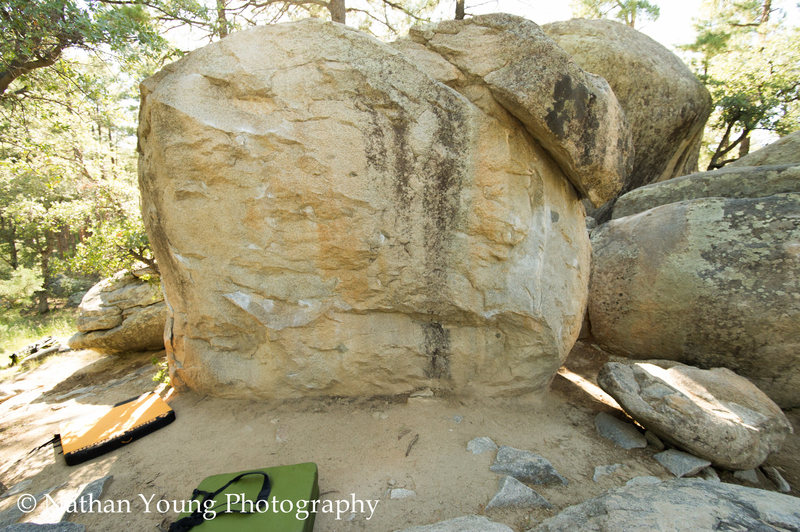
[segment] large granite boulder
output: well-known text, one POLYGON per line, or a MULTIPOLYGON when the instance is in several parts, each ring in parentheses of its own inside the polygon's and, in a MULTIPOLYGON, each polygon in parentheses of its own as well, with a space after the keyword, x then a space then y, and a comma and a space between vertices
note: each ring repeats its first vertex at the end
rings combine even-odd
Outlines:
POLYGON ((727 167, 717 170, 692 174, 641 187, 619 197, 613 208, 613 219, 631 215, 662 205, 693 199, 713 197, 740 198, 755 198, 790 192, 800 193, 800 164, 750 167, 727 167))
POLYGON ((576 530, 588 530, 601 532, 666 530, 678 532, 707 532, 725 530, 756 530, 761 531, 800 530, 800 499, 791 496, 763 490, 724 483, 716 483, 698 479, 676 479, 658 483, 633 485, 611 490, 597 497, 566 509, 556 516, 546 520, 527 532, 542 532, 576 530))
MULTIPOLYGON (((469 87, 477 82, 488 89, 492 97, 522 123, 528 131, 558 163, 577 190, 596 206, 600 206, 617 195, 633 164, 631 133, 622 108, 605 80, 578 67, 569 55, 544 33, 541 28, 529 20, 507 14, 492 14, 412 28, 408 35, 410 39, 438 55, 457 69, 457 78, 440 80, 457 89, 469 87)), ((473 100, 479 102, 487 98, 466 90, 473 100)))
POLYGON ((600 370, 597 381, 601 388, 614 398, 634 420, 663 439, 722 468, 743 470, 754 469, 763 463, 770 454, 779 450, 788 434, 792 433, 792 426, 780 408, 748 380, 725 368, 706 370, 674 362, 653 360, 645 362, 608 362, 600 370))
POLYGON ((71 349, 93 349, 109 353, 130 352, 164 349, 164 334, 167 312, 158 274, 149 269, 138 269, 135 273, 131 271, 122 271, 99 282, 88 291, 80 303, 77 324, 78 332, 69 339, 68 343, 71 349))
POLYGON ((778 165, 785 164, 800 164, 800 130, 787 135, 772 143, 758 150, 748 154, 727 165, 728 167, 749 166, 778 165))
POLYGON ((575 19, 543 25, 542 30, 567 51, 582 69, 601 76, 607 80, 624 110, 632 129, 634 152, 633 168, 625 182, 623 193, 646 184, 664 180, 696 171, 704 125, 712 109, 711 97, 703 85, 678 57, 656 41, 626 25, 606 19, 575 19))
POLYGON ((609 222, 592 231, 593 258, 589 311, 592 332, 596 341, 611 352, 639 359, 674 359, 703 368, 726 367, 751 380, 783 408, 800 406, 800 289, 800 194, 791 193, 759 198, 704 198, 665 205, 609 222))
MULTIPOLYGON (((544 389, 578 336, 587 295, 589 248, 581 202, 567 175, 511 113, 492 100, 489 85, 477 79, 460 92, 428 75, 430 69, 454 67, 435 53, 425 65, 364 34, 336 24, 308 21, 250 29, 191 53, 143 83, 139 133, 139 175, 144 221, 162 273, 169 310, 166 338, 173 384, 220 396, 294 397, 309 395, 347 396, 401 394, 425 387, 454 393, 509 394, 544 389)), ((597 109, 613 107, 610 93, 594 93, 597 109)), ((564 71, 571 87, 585 87, 579 70, 564 71)), ((619 129, 618 122, 585 124, 590 130, 619 129)), ((572 104, 555 94, 550 107, 572 104)), ((480 49, 492 46, 492 40, 471 45, 480 49)))

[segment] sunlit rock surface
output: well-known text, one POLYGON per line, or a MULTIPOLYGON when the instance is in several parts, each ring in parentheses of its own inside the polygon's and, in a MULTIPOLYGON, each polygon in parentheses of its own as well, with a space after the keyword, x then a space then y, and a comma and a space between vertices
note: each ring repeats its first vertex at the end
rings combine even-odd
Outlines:
POLYGON ((160 350, 164 348, 163 336, 167 313, 158 275, 143 270, 147 279, 140 278, 128 271, 122 271, 96 284, 84 296, 79 307, 77 326, 78 332, 69 339, 69 346, 73 349, 92 349, 109 353, 154 350, 160 350))
POLYGON ((598 384, 618 402, 633 419, 663 439, 722 468, 743 470, 755 468, 763 463, 770 453, 777 452, 788 434, 792 433, 792 426, 780 408, 748 380, 725 368, 706 370, 673 362, 656 360, 644 362, 607 362, 598 374, 598 384))
POLYGON ((311 20, 240 32, 192 53, 143 83, 139 130, 140 172, 143 218, 162 272, 169 310, 166 338, 173 384, 220 396, 293 397, 311 395, 346 396, 400 394, 423 388, 462 394, 510 394, 544 389, 578 336, 587 295, 589 248, 580 198, 562 170, 516 118, 499 105, 472 103, 488 93, 485 86, 463 94, 436 80, 394 48, 343 26, 311 20))

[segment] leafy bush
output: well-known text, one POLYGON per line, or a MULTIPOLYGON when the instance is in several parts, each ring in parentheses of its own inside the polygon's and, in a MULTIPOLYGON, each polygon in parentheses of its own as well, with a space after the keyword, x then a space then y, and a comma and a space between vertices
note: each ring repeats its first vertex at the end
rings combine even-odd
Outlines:
POLYGON ((30 302, 34 292, 42 289, 42 278, 38 272, 32 269, 21 267, 16 270, 10 270, 8 280, 0 280, 0 299, 6 306, 14 306, 30 302))

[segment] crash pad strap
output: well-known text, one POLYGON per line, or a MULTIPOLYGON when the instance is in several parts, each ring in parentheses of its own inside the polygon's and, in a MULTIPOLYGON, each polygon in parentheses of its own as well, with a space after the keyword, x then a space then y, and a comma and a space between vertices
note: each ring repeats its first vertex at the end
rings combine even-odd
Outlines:
POLYGON ((257 496, 256 501, 267 501, 271 490, 271 485, 269 475, 261 471, 250 471, 239 474, 220 488, 213 492, 194 489, 192 499, 202 495, 203 497, 198 508, 188 516, 178 520, 170 525, 168 532, 186 532, 199 525, 204 522, 204 508, 207 501, 212 500, 230 486, 246 476, 251 475, 262 475, 264 478, 261 489, 257 496))

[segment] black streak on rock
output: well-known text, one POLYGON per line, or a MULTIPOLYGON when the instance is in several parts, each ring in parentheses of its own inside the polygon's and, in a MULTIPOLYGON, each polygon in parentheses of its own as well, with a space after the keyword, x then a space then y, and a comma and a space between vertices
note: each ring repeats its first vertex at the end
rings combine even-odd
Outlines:
POLYGON ((429 364, 425 371, 426 377, 436 379, 443 379, 450 378, 450 368, 449 364, 450 346, 450 334, 448 330, 444 329, 440 323, 429 323, 423 324, 424 340, 424 350, 429 360, 429 364))

